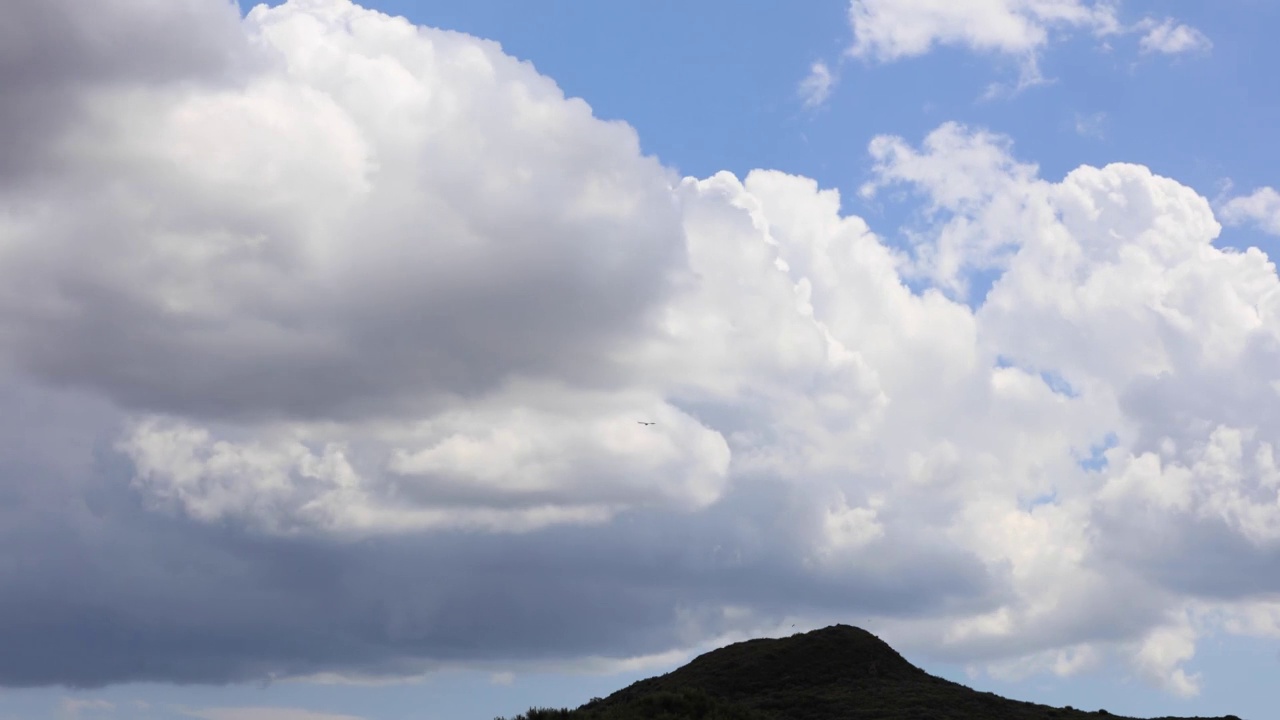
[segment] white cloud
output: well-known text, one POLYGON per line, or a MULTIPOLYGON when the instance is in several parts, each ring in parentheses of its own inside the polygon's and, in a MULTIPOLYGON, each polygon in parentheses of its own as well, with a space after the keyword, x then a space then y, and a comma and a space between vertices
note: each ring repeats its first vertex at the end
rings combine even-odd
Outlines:
MULTIPOLYGON (((896 138, 880 138, 871 145, 878 168, 868 194, 891 182, 909 182, 931 201, 913 258, 903 263, 946 287, 961 286, 968 271, 996 265, 1004 272, 975 314, 981 339, 1017 367, 1055 371, 1082 392, 1076 399, 1057 399, 1066 413, 1053 426, 1068 433, 1074 417, 1099 437, 1111 428, 1119 433, 1120 447, 1106 452, 1110 464, 1097 476, 1072 478, 1046 469, 1014 471, 1014 476, 1049 472, 1056 498, 1050 505, 1019 511, 1009 497, 969 497, 956 530, 988 557, 1011 560, 1014 582, 1024 600, 956 623, 950 641, 980 647, 980 638, 1009 637, 1054 626, 1104 623, 1099 600, 1128 582, 1117 567, 1101 574, 1097 565, 1104 548, 1132 542, 1126 526, 1142 526, 1152 539, 1183 528, 1218 524, 1256 548, 1275 548, 1278 504, 1271 448, 1280 427, 1267 399, 1248 389, 1239 372, 1269 379, 1280 329, 1280 287, 1273 264, 1257 248, 1234 254, 1211 246, 1219 230, 1207 201, 1186 188, 1132 164, 1076 169, 1059 184, 1037 179, 1033 167, 1013 163, 1002 139, 950 125, 933 132, 918 152, 896 138), (1098 510, 1116 535, 1079 533, 1098 510), (1149 446, 1146 465, 1155 475, 1139 475, 1126 456, 1149 446), (1062 609, 1072 602, 1094 605, 1090 621, 1062 609), (1220 426, 1228 418, 1259 432, 1220 426), (1129 486, 1153 489, 1138 501, 1129 486), (1169 455, 1164 471, 1155 452, 1169 455)), ((1197 681, 1178 668, 1190 655, 1194 631, 1155 633, 1134 659, 1177 693, 1194 693, 1197 681)), ((1005 405, 1039 386, 1046 402, 1052 396, 1034 376, 1010 369, 993 377, 1007 377, 1005 405)), ((1144 543, 1147 564, 1174 551, 1144 543)), ((962 459, 976 447, 971 441, 957 445, 962 459)), ((998 465, 987 469, 984 477, 999 477, 998 465)), ((1181 556, 1176 562, 1194 565, 1200 560, 1181 556)))
POLYGON ((835 77, 825 62, 819 61, 812 64, 809 74, 801 81, 798 90, 805 108, 816 108, 826 103, 837 81, 835 77))
POLYGON ((1280 639, 1280 602, 1260 600, 1242 602, 1226 609, 1223 625, 1224 629, 1233 634, 1247 636, 1280 639))
POLYGON ((1139 48, 1144 53, 1179 54, 1189 52, 1208 52, 1212 47, 1212 41, 1198 29, 1171 19, 1160 21, 1146 19, 1138 24, 1138 31, 1145 31, 1139 42, 1139 48))
POLYGON ((956 123, 946 123, 928 135, 919 153, 900 138, 885 136, 874 138, 869 149, 874 162, 872 179, 860 189, 863 197, 871 198, 883 187, 907 182, 930 199, 929 212, 979 213, 972 221, 947 223, 936 236, 915 244, 913 258, 901 267, 908 275, 929 277, 938 286, 965 296, 968 292, 966 277, 970 271, 1002 266, 1020 241, 1028 222, 1038 222, 1032 195, 1044 192, 1044 185, 1034 180, 1037 167, 1012 160, 1007 139, 985 132, 972 133, 956 123))
POLYGON ((638 326, 681 271, 682 239, 668 171, 640 154, 637 137, 626 124, 597 121, 584 101, 565 98, 553 82, 486 42, 454 33, 415 27, 343 1, 308 1, 251 9, 243 23, 243 37, 265 60, 234 80, 181 85, 170 83, 107 84, 81 98, 87 114, 53 141, 45 161, 47 183, 38 198, 10 193, 0 231, 0 266, 4 267, 0 328, 7 338, 3 359, 56 382, 98 388, 122 403, 206 417, 303 417, 359 416, 435 404, 494 388, 514 373, 554 378, 605 378, 617 371, 616 340, 638 326), (123 322, 151 328, 128 338, 105 331, 123 322), (49 202, 80 208, 73 216, 49 214, 49 202), (201 363, 176 361, 195 352, 201 363))
POLYGON ((946 0, 850 0, 849 16, 854 39, 847 52, 851 56, 884 63, 925 55, 940 47, 953 47, 1014 58, 1019 65, 1016 82, 992 82, 983 95, 983 100, 1015 94, 1034 86, 1053 82, 1042 74, 1039 61, 1041 53, 1050 43, 1076 31, 1085 31, 1098 38, 1143 32, 1138 44, 1141 52, 1170 54, 1209 50, 1212 44, 1202 32, 1172 19, 1145 18, 1127 26, 1118 19, 1118 3, 1107 0, 971 0, 963 3, 946 0))
POLYGON ((819 562, 834 563, 845 561, 845 554, 851 551, 853 555, 883 538, 884 528, 877 518, 877 510, 884 503, 880 496, 869 497, 866 506, 851 506, 843 493, 837 493, 838 500, 827 508, 821 526, 822 541, 816 546, 815 553, 819 562))
POLYGON ((1053 30, 1083 28, 1100 35, 1118 32, 1120 28, 1112 3, 1083 0, 983 0, 960 3, 943 0, 851 0, 849 13, 855 35, 850 54, 886 61, 921 55, 940 45, 962 46, 975 50, 1022 56, 1032 54, 1047 43, 1053 30))
POLYGON ((1280 193, 1270 187, 1260 187, 1249 195, 1232 198, 1219 207, 1219 214, 1223 222, 1229 225, 1255 224, 1261 231, 1280 236, 1280 193))
POLYGON ((992 677, 1009 682, 1020 682, 1039 674, 1049 672, 1059 677, 1070 677, 1096 668, 1104 656, 1097 646, 1086 644, 1075 646, 1050 650, 1025 656, 1009 661, 970 666, 965 669, 971 677, 977 677, 984 673, 992 677))
POLYGON ((1130 513, 1153 506, 1168 514, 1185 513, 1200 521, 1220 522, 1242 537, 1262 547, 1280 542, 1280 480, 1272 442, 1256 440, 1256 430, 1220 426, 1212 430, 1207 440, 1189 448, 1184 462, 1164 460, 1155 453, 1147 452, 1138 457, 1116 457, 1117 469, 1098 495, 1104 506, 1119 506, 1115 512, 1130 513))
POLYGON ((1173 694, 1182 697, 1194 697, 1200 693, 1200 674, 1189 674, 1180 666, 1194 656, 1197 633, 1184 613, 1175 623, 1155 628, 1142 639, 1135 652, 1136 666, 1149 677, 1163 686, 1173 694))
POLYGON ((288 534, 320 532, 356 536, 450 528, 478 528, 520 533, 558 523, 602 523, 622 509, 650 507, 695 510, 713 502, 724 492, 729 454, 723 438, 670 407, 643 396, 595 397, 552 386, 502 394, 468 408, 448 411, 406 429, 384 423, 340 427, 293 424, 277 428, 258 427, 255 439, 237 442, 185 423, 153 418, 136 425, 120 446, 137 467, 135 485, 156 507, 178 509, 203 523, 235 518, 265 532, 288 534), (634 417, 641 407, 658 425, 643 427, 634 417), (352 443, 363 449, 352 456, 352 443))

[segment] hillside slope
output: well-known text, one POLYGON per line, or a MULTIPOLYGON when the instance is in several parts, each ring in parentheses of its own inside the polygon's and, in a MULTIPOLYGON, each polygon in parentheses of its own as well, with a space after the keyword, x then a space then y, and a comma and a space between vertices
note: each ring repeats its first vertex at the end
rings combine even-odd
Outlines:
MULTIPOLYGON (((759 639, 734 644, 697 657, 687 665, 664 675, 640 681, 603 699, 596 699, 575 710, 534 709, 511 720, 804 720, 1094 720, 1103 717, 1125 720, 1101 710, 1091 712, 1020 702, 977 690, 931 675, 910 663, 875 635, 855 627, 840 625, 779 639, 759 639)), ((1215 720, 1241 720, 1233 715, 1215 720)))

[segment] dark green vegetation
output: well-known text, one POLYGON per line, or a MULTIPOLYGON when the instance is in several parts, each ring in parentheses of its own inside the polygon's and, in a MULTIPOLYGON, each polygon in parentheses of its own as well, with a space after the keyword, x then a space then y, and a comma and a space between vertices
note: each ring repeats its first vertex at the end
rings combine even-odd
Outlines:
MULTIPOLYGON (((638 682, 604 699, 596 699, 574 710, 535 708, 511 720, 975 720, 1126 720, 1100 709, 1093 711, 1051 707, 1007 699, 932 676, 911 664, 878 637, 858 628, 839 625, 782 639, 760 639, 734 644, 701 656, 671 673, 638 682)), ((1241 720, 1233 715, 1218 720, 1241 720)))

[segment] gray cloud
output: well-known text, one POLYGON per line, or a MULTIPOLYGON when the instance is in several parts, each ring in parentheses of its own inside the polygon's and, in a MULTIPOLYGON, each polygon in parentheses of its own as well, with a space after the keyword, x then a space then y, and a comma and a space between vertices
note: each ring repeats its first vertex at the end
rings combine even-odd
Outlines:
POLYGON ((159 3, 126 0, 91 4, 17 0, 6 4, 0 26, 0 86, 7 100, 0 109, 0 188, 21 192, 35 178, 52 174, 69 159, 61 155, 56 140, 84 117, 86 95, 102 88, 154 84, 218 82, 232 78, 259 60, 249 50, 239 26, 239 14, 234 1, 189 0, 159 3))
MULTIPOLYGON (((213 0, 163 6, 123 1, 97 4, 87 17, 72 3, 19 3, 14 23, 31 49, 5 64, 2 88, 66 96, 50 105, 13 103, 39 115, 28 124, 43 140, 19 139, 8 152, 30 154, 24 183, 3 197, 10 217, 1 249, 7 290, 0 321, 12 361, 49 381, 94 388, 130 407, 216 417, 335 417, 420 407, 495 387, 514 373, 598 382, 617 377, 618 342, 648 322, 648 312, 680 271, 682 239, 665 169, 641 155, 630 127, 595 120, 581 100, 566 100, 552 83, 485 42, 429 29, 402 41, 408 26, 352 7, 310 14, 300 5, 256 9, 241 31, 231 5, 213 0), (345 70, 314 66, 308 43, 344 45, 345 70), (370 74, 367 85, 342 84, 341 73, 370 74), (223 74, 223 84, 189 84, 204 73, 223 74), (348 32, 343 14, 366 19, 348 32), (239 63, 242 72, 227 75, 221 66, 239 63)), ((5 137, 28 133, 12 118, 5 137)))
MULTIPOLYGON (((803 522, 766 531, 758 508, 791 501, 775 487, 745 488, 710 511, 678 519, 661 512, 628 515, 611 528, 563 527, 520 536, 440 532, 346 543, 262 535, 231 524, 212 526, 147 511, 128 487, 129 463, 98 441, 91 471, 59 478, 40 460, 32 476, 9 458, 0 472, 0 483, 11 495, 0 531, 6 561, 0 565, 0 648, 0 684, 14 686, 61 684, 84 687, 135 681, 220 683, 323 672, 415 674, 437 663, 571 659, 593 655, 621 657, 666 651, 683 643, 680 615, 694 618, 702 634, 733 630, 736 623, 719 612, 726 605, 747 605, 769 616, 812 612, 902 616, 959 607, 989 606, 996 596, 979 563, 952 549, 917 547, 907 567, 873 565, 837 578, 807 572, 794 562, 803 541, 803 522)), ((31 433, 61 439, 64 451, 85 440, 89 424, 55 415, 31 433)))

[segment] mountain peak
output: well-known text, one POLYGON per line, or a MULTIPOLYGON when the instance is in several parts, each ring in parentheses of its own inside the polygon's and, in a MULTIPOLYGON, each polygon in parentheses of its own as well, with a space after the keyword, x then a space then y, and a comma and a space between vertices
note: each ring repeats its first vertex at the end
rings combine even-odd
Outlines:
MULTIPOLYGON (((1009 699, 938 678, 911 664, 879 637, 863 629, 847 625, 837 625, 781 638, 754 639, 729 645, 704 654, 672 672, 635 683, 603 699, 595 699, 576 710, 533 709, 513 720, 798 720, 915 720, 946 717, 955 720, 1093 720, 1097 718, 1124 720, 1101 709, 1089 712, 1069 707, 1057 708, 1009 699)), ((1220 720, 1240 720, 1232 715, 1220 720)))
POLYGON ((760 698, 780 698, 817 693, 828 696, 860 692, 870 687, 911 685, 942 682, 911 664, 880 638, 861 628, 841 624, 780 638, 759 638, 736 643, 700 655, 684 666, 664 675, 640 681, 613 694, 605 701, 606 705, 626 704, 644 697, 693 689, 732 703, 742 701, 766 709, 775 709, 772 702, 757 703, 760 698))
POLYGON ((929 678, 928 674, 910 663, 880 638, 866 630, 848 625, 835 625, 782 638, 762 638, 734 644, 701 655, 673 674, 680 674, 683 680, 703 680, 713 690, 755 692, 780 684, 788 687, 826 685, 860 681, 917 681, 929 678))

